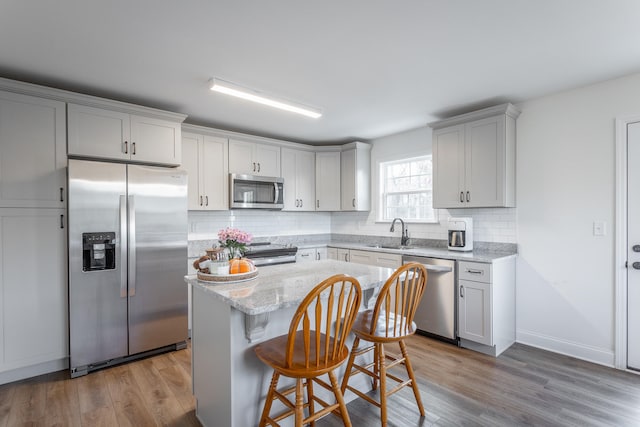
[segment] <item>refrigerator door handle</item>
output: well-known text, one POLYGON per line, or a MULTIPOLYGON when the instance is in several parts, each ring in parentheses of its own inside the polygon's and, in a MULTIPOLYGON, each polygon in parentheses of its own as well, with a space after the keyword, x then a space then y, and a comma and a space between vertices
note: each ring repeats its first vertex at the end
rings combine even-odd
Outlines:
POLYGON ((120 261, 121 265, 120 268, 121 272, 120 289, 120 298, 127 298, 127 238, 127 213, 126 208, 127 204, 125 195, 120 195, 119 206, 120 243, 120 261))
POLYGON ((136 263, 136 230, 135 211, 134 196, 128 196, 128 212, 129 228, 128 233, 129 256, 128 263, 129 295, 130 297, 135 296, 136 286, 136 273, 135 269, 136 263))

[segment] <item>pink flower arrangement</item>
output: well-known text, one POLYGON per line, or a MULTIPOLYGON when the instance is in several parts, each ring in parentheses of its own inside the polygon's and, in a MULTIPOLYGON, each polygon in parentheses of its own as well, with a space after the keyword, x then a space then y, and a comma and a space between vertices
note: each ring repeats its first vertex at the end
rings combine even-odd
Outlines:
POLYGON ((218 239, 221 245, 229 250, 230 256, 231 258, 243 256, 246 249, 246 245, 252 242, 252 235, 239 229, 227 227, 228 228, 219 230, 218 235, 218 239))

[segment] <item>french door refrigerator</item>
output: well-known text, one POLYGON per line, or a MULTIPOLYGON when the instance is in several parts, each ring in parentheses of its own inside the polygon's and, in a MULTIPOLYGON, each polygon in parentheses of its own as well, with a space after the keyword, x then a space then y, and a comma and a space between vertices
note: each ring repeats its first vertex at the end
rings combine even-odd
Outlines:
POLYGON ((187 273, 187 173, 177 169, 83 160, 68 160, 69 262, 69 296, 70 368, 72 377, 83 375, 95 369, 123 362, 146 354, 185 347, 188 334, 187 303, 187 288, 182 277, 187 273))

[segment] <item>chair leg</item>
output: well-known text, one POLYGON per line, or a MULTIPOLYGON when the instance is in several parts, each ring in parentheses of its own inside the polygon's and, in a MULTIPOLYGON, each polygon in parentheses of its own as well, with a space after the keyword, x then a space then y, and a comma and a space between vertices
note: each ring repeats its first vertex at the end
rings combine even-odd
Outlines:
POLYGON ((344 399, 336 377, 334 371, 329 371, 328 373, 330 380, 331 385, 336 399, 339 405, 340 410, 343 422, 346 427, 352 427, 352 425, 349 417, 344 399))
POLYGON ((425 411, 421 399, 420 393, 408 354, 404 340, 400 340, 399 342, 402 353, 405 360, 405 364, 408 376, 410 377, 413 391, 421 416, 425 416, 425 411))
POLYGON ((377 344, 374 348, 373 362, 374 378, 373 376, 372 390, 376 390, 378 387, 378 380, 380 377, 379 365, 380 361, 378 348, 377 344))
POLYGON ((358 347, 360 340, 358 337, 355 337, 353 344, 345 371, 341 386, 341 392, 343 396, 345 394, 346 390, 353 366, 355 358, 355 351, 358 347))
POLYGON ((303 379, 297 377, 296 381, 295 402, 295 427, 302 427, 304 418, 304 404, 303 383, 303 379))
MULTIPOLYGON (((313 397, 314 399, 313 386, 313 380, 309 378, 307 380, 306 378, 307 386, 307 396, 309 411, 309 417, 313 415, 315 412, 314 406, 314 402, 313 397)), ((311 427, 315 427, 315 420, 311 421, 310 425, 311 427)))
POLYGON ((380 343, 376 343, 376 352, 378 359, 379 368, 380 388, 379 393, 380 397, 381 419, 381 423, 382 427, 387 426, 387 406, 386 383, 386 360, 384 348, 384 344, 380 343))
POLYGON ((265 403, 263 411, 259 423, 259 427, 265 427, 267 424, 267 419, 269 416, 271 408, 274 398, 274 394, 276 389, 280 374, 278 372, 274 371, 270 385, 267 395, 265 399, 265 403))

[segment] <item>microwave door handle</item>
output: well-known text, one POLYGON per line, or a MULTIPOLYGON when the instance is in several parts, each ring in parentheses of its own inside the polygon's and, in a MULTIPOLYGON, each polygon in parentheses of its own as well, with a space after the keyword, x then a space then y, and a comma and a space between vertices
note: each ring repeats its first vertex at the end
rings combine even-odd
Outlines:
POLYGON ((274 200, 274 204, 277 204, 279 199, 279 190, 278 183, 276 182, 274 182, 275 195, 274 200))

